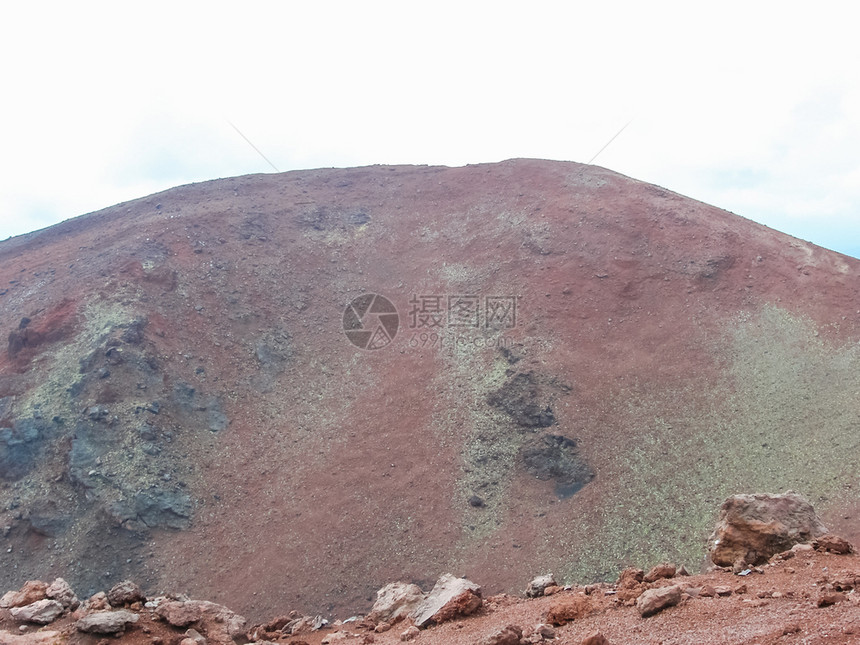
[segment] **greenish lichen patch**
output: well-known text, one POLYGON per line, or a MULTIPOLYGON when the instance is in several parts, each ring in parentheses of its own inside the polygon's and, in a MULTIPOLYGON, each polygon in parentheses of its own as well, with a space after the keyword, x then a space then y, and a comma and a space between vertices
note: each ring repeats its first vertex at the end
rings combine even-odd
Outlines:
POLYGON ((589 515, 568 537, 575 555, 564 565, 563 576, 575 580, 611 579, 628 563, 643 565, 668 560, 695 566, 702 560, 719 504, 725 497, 740 492, 782 492, 791 488, 807 496, 820 511, 847 498, 847 486, 856 482, 856 455, 860 453, 860 416, 855 397, 860 388, 860 354, 856 345, 837 347, 819 337, 813 322, 771 305, 754 315, 739 315, 723 337, 711 344, 716 359, 727 366, 719 386, 702 391, 694 380, 687 386, 637 395, 622 391, 613 395, 613 406, 624 410, 628 442, 620 447, 600 476, 613 484, 606 487, 601 512, 589 515))
POLYGON ((452 343, 441 349, 443 361, 436 379, 437 389, 441 394, 433 414, 433 423, 436 439, 443 447, 452 447, 461 453, 460 476, 455 483, 457 503, 462 510, 463 535, 466 542, 485 537, 501 526, 505 508, 504 499, 509 486, 516 456, 523 440, 522 434, 512 429, 513 424, 504 413, 489 406, 486 401, 488 393, 498 388, 504 383, 509 365, 498 351, 468 343, 452 343))
POLYGON ((43 382, 29 392, 20 405, 22 415, 31 416, 35 410, 57 409, 66 410, 72 403, 69 390, 75 387, 83 378, 81 371, 81 359, 88 355, 94 348, 99 347, 111 332, 116 328, 132 324, 136 318, 134 310, 114 302, 96 301, 87 305, 83 310, 83 325, 81 330, 73 340, 57 346, 50 356, 50 364, 42 369, 46 376, 43 382))

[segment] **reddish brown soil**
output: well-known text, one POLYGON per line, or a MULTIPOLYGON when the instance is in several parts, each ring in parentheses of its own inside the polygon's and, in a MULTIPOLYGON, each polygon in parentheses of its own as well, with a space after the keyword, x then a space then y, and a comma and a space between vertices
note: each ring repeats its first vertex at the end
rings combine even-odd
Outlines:
MULTIPOLYGON (((719 570, 710 573, 659 581, 655 586, 679 585, 684 589, 700 590, 706 586, 731 588, 731 595, 710 597, 684 595, 680 605, 666 609, 652 617, 642 618, 632 602, 620 602, 612 593, 615 586, 606 584, 589 591, 590 614, 556 628, 556 639, 541 642, 563 645, 577 645, 588 635, 599 632, 613 645, 628 643, 659 644, 739 645, 749 643, 768 645, 860 643, 860 597, 856 590, 844 592, 838 603, 819 607, 819 600, 835 586, 860 585, 860 557, 812 553, 803 553, 788 561, 765 565, 760 571, 743 577, 719 570)), ((425 629, 413 642, 431 645, 471 645, 509 625, 517 625, 527 634, 546 620, 549 606, 570 595, 583 594, 585 588, 574 588, 552 596, 530 600, 513 596, 490 596, 477 614, 425 629)), ((400 635, 410 623, 400 622, 382 634, 354 622, 293 636, 276 637, 273 642, 316 645, 336 631, 349 634, 351 639, 334 642, 390 644, 401 643, 400 635)), ((178 643, 185 631, 169 626, 152 612, 143 609, 140 620, 123 635, 110 640, 128 645, 151 645, 155 643, 178 643)), ((41 629, 61 632, 65 643, 92 645, 101 642, 101 637, 77 633, 72 617, 65 617, 41 629)), ((6 610, 0 610, 0 632, 18 632, 19 625, 6 610)), ((29 626, 28 633, 38 630, 39 626, 29 626)), ((250 625, 249 634, 253 635, 255 628, 250 625)), ((206 626, 191 625, 205 631, 206 626)))
MULTIPOLYGON (((114 207, 0 244, 0 334, 15 334, 25 316, 34 335, 19 350, 0 353, 0 397, 14 397, 7 421, 31 414, 36 389, 53 378, 78 379, 85 350, 106 348, 93 321, 146 319, 141 343, 121 346, 152 361, 146 376, 114 368, 75 399, 40 398, 44 418, 63 417, 65 428, 25 476, 0 487, 4 584, 11 589, 23 579, 64 575, 83 592, 106 588, 121 578, 139 579, 151 593, 169 589, 223 603, 255 620, 290 609, 343 616, 368 609, 376 589, 397 578, 428 586, 444 571, 472 576, 490 593, 519 590, 535 574, 551 569, 568 583, 613 578, 624 564, 676 560, 696 571, 719 504, 730 493, 797 489, 811 499, 830 528, 858 542, 856 350, 860 335, 860 262, 795 239, 713 207, 596 167, 531 160, 516 160, 469 168, 377 167, 241 177, 186 186, 114 207), (119 448, 103 457, 111 486, 89 490, 69 474, 71 430, 94 404, 110 406, 122 432, 143 417, 173 435, 147 479, 122 488, 139 471, 119 448), (517 325, 501 331, 444 328, 442 348, 408 326, 411 297, 421 295, 519 296, 517 325), (558 499, 553 482, 537 480, 522 467, 521 446, 544 432, 572 438, 595 477, 571 498, 558 499), (130 532, 103 510, 168 475, 170 491, 186 491, 194 504, 188 528, 130 532), (342 328, 344 306, 366 291, 384 294, 398 306, 402 327, 390 347, 361 351, 347 341, 342 328), (534 373, 540 405, 550 405, 558 423, 547 429, 521 428, 486 401, 512 374, 534 373), (219 399, 230 426, 213 433, 170 397, 180 381, 219 399), (75 511, 63 529, 35 529, 30 508, 45 499, 75 511), (495 347, 450 352, 456 339, 500 340, 512 349, 511 361, 495 347), (131 412, 155 398, 165 403, 159 415, 131 412), (281 347, 277 361, 265 358, 269 346, 281 347), (483 507, 468 504, 473 493, 486 499, 483 507)), ((703 608, 745 607, 736 599, 691 602, 703 608)), ((637 623, 628 610, 611 610, 622 630, 637 623)), ((689 609, 681 608, 651 621, 656 626, 689 609)))
MULTIPOLYGON (((860 598, 856 592, 846 594, 845 600, 827 607, 818 607, 822 587, 835 581, 857 579, 860 568, 860 557, 816 555, 805 556, 764 568, 764 573, 740 577, 723 571, 663 581, 662 585, 679 584, 684 588, 730 586, 734 592, 729 597, 686 597, 680 605, 643 619, 636 608, 617 601, 611 596, 601 596, 610 586, 591 595, 592 615, 557 628, 555 640, 543 642, 576 645, 588 635, 599 631, 614 645, 629 643, 663 645, 677 644, 726 645, 754 643, 761 645, 781 644, 860 643, 860 598), (772 598, 776 591, 783 597, 772 598)), ((546 621, 548 607, 558 599, 552 596, 531 600, 509 597, 492 599, 478 615, 426 629, 415 642, 437 645, 471 645, 511 624, 518 625, 527 633, 537 625, 546 621)), ((404 626, 396 625, 388 632, 372 635, 379 645, 399 643, 404 626)), ((325 636, 317 638, 299 637, 314 645, 325 636)), ((581 587, 560 595, 583 593, 581 587)))

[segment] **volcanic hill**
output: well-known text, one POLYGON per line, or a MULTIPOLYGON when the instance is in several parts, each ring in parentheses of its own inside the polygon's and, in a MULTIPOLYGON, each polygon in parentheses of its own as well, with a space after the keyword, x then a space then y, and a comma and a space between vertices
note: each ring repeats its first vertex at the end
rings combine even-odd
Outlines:
POLYGON ((562 162, 515 160, 460 168, 371 166, 238 177, 175 188, 0 243, 0 331, 9 341, 0 361, 0 588, 15 589, 26 579, 64 577, 83 595, 132 578, 153 592, 166 589, 225 603, 254 620, 291 609, 346 614, 366 610, 385 583, 404 579, 428 588, 445 570, 479 579, 489 593, 519 590, 536 574, 549 571, 568 583, 613 580, 627 563, 645 567, 667 560, 698 570, 720 501, 736 492, 798 490, 812 501, 827 526, 857 544, 860 435, 860 261, 811 245, 716 208, 597 167, 562 162))

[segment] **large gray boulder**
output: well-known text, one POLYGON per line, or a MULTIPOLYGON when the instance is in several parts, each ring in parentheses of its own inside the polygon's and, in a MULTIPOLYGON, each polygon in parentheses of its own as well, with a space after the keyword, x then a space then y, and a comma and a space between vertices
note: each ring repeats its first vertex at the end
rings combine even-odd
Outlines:
POLYGON ((667 608, 678 604, 682 596, 680 586, 665 587, 647 590, 637 599, 636 605, 642 617, 649 617, 667 608))
POLYGON ((76 624, 77 629, 82 632, 98 634, 116 634, 124 632, 128 625, 135 623, 139 620, 138 614, 127 610, 122 610, 114 611, 106 610, 91 613, 80 619, 76 624))
POLYGON ((117 584, 107 592, 107 600, 112 607, 121 607, 130 605, 136 602, 146 602, 146 597, 138 585, 130 580, 126 580, 117 584))
POLYGON ((61 603, 51 599, 43 599, 21 607, 15 607, 10 610, 12 617, 18 621, 42 624, 49 624, 62 615, 65 609, 61 603))
POLYGON ((481 587, 475 583, 465 578, 458 578, 450 574, 443 574, 436 583, 433 589, 411 614, 412 619, 417 627, 422 628, 434 623, 440 623, 461 616, 469 615, 482 606, 481 587))
POLYGON ((61 604, 66 608, 73 610, 79 606, 80 602, 72 588, 64 578, 56 578, 46 590, 46 597, 55 600, 61 604))
POLYGON ((26 582, 19 591, 9 591, 0 598, 0 608, 22 607, 40 600, 45 599, 48 585, 40 580, 32 580, 26 582))
POLYGON ((383 622, 394 623, 405 618, 421 604, 425 598, 425 594, 417 585, 403 582, 392 582, 377 591, 377 598, 368 617, 375 622, 383 622))
POLYGON ((710 557, 714 563, 720 566, 731 566, 737 564, 762 564, 775 554, 789 549, 795 544, 808 542, 827 533, 811 504, 799 494, 790 491, 783 494, 748 494, 731 496, 722 504, 717 524, 709 544, 710 557))
POLYGON ((237 639, 244 639, 245 633, 246 619, 221 605, 207 601, 193 600, 184 601, 168 601, 159 605, 156 611, 165 621, 176 627, 187 627, 194 624, 205 634, 208 642, 218 645, 229 645, 237 639))

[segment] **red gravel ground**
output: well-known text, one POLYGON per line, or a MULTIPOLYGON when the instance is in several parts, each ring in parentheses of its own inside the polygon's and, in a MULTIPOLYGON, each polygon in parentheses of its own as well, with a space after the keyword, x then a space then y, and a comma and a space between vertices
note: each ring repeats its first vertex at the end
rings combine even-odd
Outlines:
MULTIPOLYGON (((731 596, 693 597, 685 595, 680 605, 666 609, 650 618, 642 618, 636 608, 620 602, 612 594, 614 586, 606 584, 590 590, 591 614, 556 628, 556 639, 541 642, 563 645, 577 645, 587 636, 599 631, 613 645, 629 644, 770 645, 859 643, 860 637, 860 556, 800 553, 794 559, 761 566, 761 573, 755 572, 743 577, 721 570, 708 573, 660 581, 658 585, 678 585, 695 593, 705 587, 730 587, 731 596), (846 590, 835 604, 819 607, 819 598, 831 593, 834 587, 846 590)), ((521 597, 497 596, 487 598, 483 607, 474 615, 425 629, 413 642, 431 645, 474 645, 508 625, 518 625, 526 635, 545 620, 549 606, 570 595, 584 593, 585 588, 574 588, 549 597, 529 600, 521 597)), ((401 622, 382 634, 348 624, 290 637, 278 638, 277 642, 316 645, 336 632, 343 632, 349 639, 335 642, 397 644, 408 623, 401 622)), ((185 630, 172 628, 144 609, 140 621, 121 636, 109 640, 126 645, 177 644, 185 630)), ((43 628, 60 632, 67 643, 93 645, 101 642, 99 637, 77 633, 72 620, 65 618, 43 628)), ((18 623, 12 620, 7 610, 0 610, 0 630, 18 632, 18 623)))

